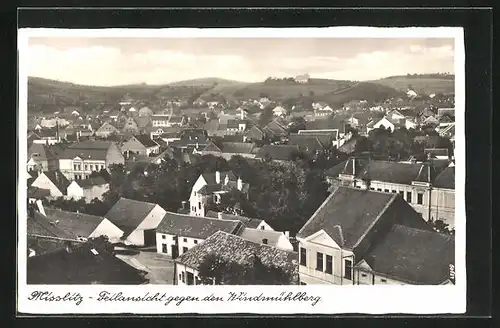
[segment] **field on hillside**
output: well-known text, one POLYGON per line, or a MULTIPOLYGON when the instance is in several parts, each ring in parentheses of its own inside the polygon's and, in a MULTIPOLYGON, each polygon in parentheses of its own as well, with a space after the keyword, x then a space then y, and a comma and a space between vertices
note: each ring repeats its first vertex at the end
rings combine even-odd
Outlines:
POLYGON ((446 78, 430 78, 420 77, 416 78, 401 76, 403 77, 399 77, 389 78, 373 81, 372 82, 399 90, 406 91, 410 85, 414 91, 418 93, 423 93, 428 95, 432 93, 442 93, 447 94, 454 93, 454 79, 446 78))

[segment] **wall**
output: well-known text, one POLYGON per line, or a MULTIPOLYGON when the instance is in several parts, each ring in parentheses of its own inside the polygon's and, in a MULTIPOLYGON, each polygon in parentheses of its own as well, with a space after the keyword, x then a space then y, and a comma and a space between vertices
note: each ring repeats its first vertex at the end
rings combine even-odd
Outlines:
POLYGON ((436 188, 432 190, 431 199, 431 217, 435 220, 442 220, 449 225, 450 228, 454 228, 455 224, 455 191, 452 189, 444 189, 436 188))
POLYGON ((88 237, 88 238, 92 238, 102 236, 107 236, 109 240, 111 243, 115 243, 119 242, 123 234, 123 231, 117 227, 107 219, 104 219, 98 226, 88 237))
POLYGON ((198 276, 198 271, 182 264, 176 263, 176 269, 175 271, 177 276, 176 276, 174 280, 174 284, 178 285, 183 286, 187 285, 186 272, 188 272, 192 273, 194 277, 193 282, 194 280, 194 285, 196 285, 196 279, 198 276), (184 271, 184 275, 185 279, 183 283, 182 279, 183 273, 184 271))
POLYGON ((129 151, 140 154, 141 155, 147 156, 147 148, 134 138, 132 138, 125 142, 121 148, 122 152, 129 151))
POLYGON ((202 178, 201 174, 195 183, 192 188, 189 203, 190 201, 190 215, 198 215, 200 214, 200 210, 198 208, 198 203, 203 201, 202 200, 202 195, 198 194, 198 192, 203 186, 207 185, 207 184, 203 177, 202 178), (194 211, 193 208, 196 207, 194 211))
POLYGON ((376 273, 359 270, 355 270, 354 276, 356 285, 406 285, 407 283, 394 279, 389 278, 385 276, 376 274, 376 273))
MULTIPOLYGON (((171 246, 175 245, 174 235, 163 233, 156 232, 157 253, 165 254, 172 257, 171 250, 171 246), (167 253, 163 253, 163 244, 167 245, 167 253)), ((190 249, 203 241, 203 239, 199 239, 195 238, 179 236, 178 239, 178 256, 184 254, 183 247, 190 249), (183 240, 186 239, 186 241, 183 240)))
POLYGON ((277 245, 276 243, 276 247, 282 249, 286 250, 293 251, 293 246, 290 242, 288 238, 283 234, 279 239, 277 245))
POLYGON ((125 162, 124 156, 118 146, 114 143, 112 143, 108 150, 106 157, 106 167, 108 167, 112 164, 124 164, 125 162))
POLYGON ((354 282, 343 278, 344 270, 342 257, 351 256, 352 252, 338 248, 330 243, 331 239, 323 236, 323 237, 314 238, 315 242, 299 239, 299 258, 301 253, 300 248, 305 248, 307 251, 306 262, 306 266, 300 265, 300 258, 299 261, 299 271, 300 281, 309 284, 339 284, 350 285, 354 282), (323 253, 323 272, 316 270, 316 260, 317 252, 323 253), (332 274, 324 272, 326 265, 326 255, 332 256, 333 268, 332 274))
POLYGON ((59 169, 65 176, 68 180, 74 180, 73 162, 72 159, 59 159, 59 169))
POLYGON ((86 202, 90 202, 95 198, 99 198, 97 199, 102 200, 102 198, 103 194, 109 190, 109 185, 107 182, 106 184, 100 185, 95 185, 88 188, 84 188, 83 191, 83 195, 85 198, 86 202))
POLYGON ((67 190, 67 194, 66 198, 69 199, 79 200, 80 198, 84 197, 84 193, 82 188, 74 181, 68 186, 67 190))
POLYGON ((34 181, 32 184, 33 187, 37 187, 42 189, 46 189, 50 190, 50 196, 55 198, 64 196, 63 195, 63 194, 44 174, 40 174, 34 181))

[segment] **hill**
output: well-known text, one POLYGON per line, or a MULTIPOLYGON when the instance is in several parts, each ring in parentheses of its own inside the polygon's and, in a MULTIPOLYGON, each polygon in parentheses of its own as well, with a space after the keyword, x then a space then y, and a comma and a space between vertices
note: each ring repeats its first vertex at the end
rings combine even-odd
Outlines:
POLYGON ((394 76, 378 80, 370 81, 369 82, 382 85, 402 91, 406 91, 410 87, 416 92, 420 94, 425 94, 438 93, 449 94, 454 93, 454 83, 455 79, 454 75, 434 74, 425 74, 421 75, 416 75, 394 76))
POLYGON ((247 84, 247 82, 236 81, 234 80, 230 80, 219 78, 209 77, 207 78, 203 78, 187 80, 179 81, 168 84, 170 86, 206 86, 221 85, 225 86, 232 85, 240 85, 247 84))

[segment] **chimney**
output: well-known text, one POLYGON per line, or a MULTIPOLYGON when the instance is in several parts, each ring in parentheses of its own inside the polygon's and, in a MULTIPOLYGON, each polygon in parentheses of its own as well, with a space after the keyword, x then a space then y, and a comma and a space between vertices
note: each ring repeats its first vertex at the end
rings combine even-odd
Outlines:
POLYGON ((182 201, 182 209, 187 209, 187 201, 182 201))
POLYGON ((237 181, 237 188, 240 192, 242 190, 243 186, 243 182, 241 178, 239 177, 237 181))
POLYGON ((218 171, 216 171, 215 174, 216 183, 219 184, 221 183, 221 179, 220 172, 218 171))
POLYGON ((223 216, 223 213, 221 212, 219 212, 217 213, 218 219, 222 220, 223 218, 222 214, 223 216))
POLYGON ((46 214, 41 200, 39 199, 35 201, 37 202, 36 203, 38 210, 42 215, 46 216, 46 214))
POLYGON ((244 111, 242 108, 240 111, 240 119, 243 120, 244 120, 245 116, 244 115, 244 111))
POLYGON ((352 158, 352 162, 353 168, 352 166, 353 172, 353 176, 357 175, 356 174, 356 161, 355 157, 352 158))
POLYGON ((267 245, 268 243, 268 239, 267 238, 263 238, 262 240, 262 244, 263 244, 267 245))

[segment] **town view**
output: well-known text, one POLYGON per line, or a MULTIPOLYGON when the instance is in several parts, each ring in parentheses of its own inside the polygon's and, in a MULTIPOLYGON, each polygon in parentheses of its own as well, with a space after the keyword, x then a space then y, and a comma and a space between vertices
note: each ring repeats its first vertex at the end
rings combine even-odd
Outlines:
POLYGON ((444 39, 245 39, 175 39, 79 38, 31 38, 28 85, 27 142, 26 175, 27 203, 27 284, 302 285, 329 284, 338 285, 438 285, 455 284, 455 87, 453 39, 444 39))

